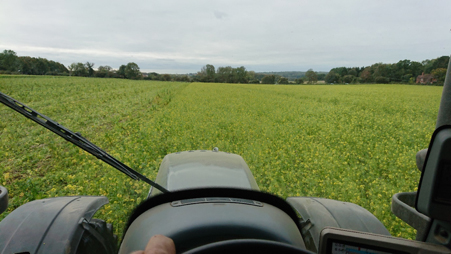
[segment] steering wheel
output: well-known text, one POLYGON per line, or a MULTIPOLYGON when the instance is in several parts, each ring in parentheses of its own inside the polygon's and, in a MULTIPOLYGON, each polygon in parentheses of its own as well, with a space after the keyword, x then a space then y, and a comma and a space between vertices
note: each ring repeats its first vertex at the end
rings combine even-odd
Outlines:
POLYGON ((267 240, 251 239, 235 239, 233 240, 229 240, 212 243, 197 247, 188 251, 182 254, 207 254, 214 253, 219 254, 238 253, 275 253, 298 254, 315 254, 307 250, 301 249, 288 244, 272 241, 267 240))

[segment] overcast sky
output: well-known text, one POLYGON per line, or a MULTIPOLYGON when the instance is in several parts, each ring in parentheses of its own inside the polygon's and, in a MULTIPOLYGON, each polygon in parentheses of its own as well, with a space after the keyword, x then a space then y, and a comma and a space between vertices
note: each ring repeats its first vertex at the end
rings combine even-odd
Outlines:
POLYGON ((87 1, 83 0, 69 1, 58 0, 44 1, 0 0, 0 50, 12 49, 20 56, 41 57, 60 62, 67 66, 74 62, 94 62, 95 66, 108 65, 116 69, 121 65, 130 62, 136 62, 143 71, 154 71, 160 73, 184 73, 197 72, 206 64, 237 67, 244 66, 249 70, 260 71, 305 71, 311 68, 316 71, 328 71, 334 67, 368 66, 377 62, 394 63, 404 59, 419 61, 451 54, 451 0, 430 0, 426 1, 406 0, 398 1, 388 0, 358 1, 349 0, 269 1, 258 0, 222 1, 153 0, 149 1, 87 1))

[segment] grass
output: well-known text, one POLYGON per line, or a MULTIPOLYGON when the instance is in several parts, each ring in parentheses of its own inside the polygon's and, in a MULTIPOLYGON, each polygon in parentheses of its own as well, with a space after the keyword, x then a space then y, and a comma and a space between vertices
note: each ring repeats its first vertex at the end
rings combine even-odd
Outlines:
MULTIPOLYGON (((393 235, 413 239, 415 231, 390 213, 391 196, 398 192, 416 191, 420 173, 415 165, 415 152, 427 147, 434 128, 441 92, 441 87, 408 86, 404 85, 276 86, 232 84, 177 83, 65 77, 56 79, 49 78, 31 79, 0 79, 0 91, 7 94, 59 122, 70 129, 78 132, 126 164, 155 180, 159 165, 164 155, 177 151, 218 148, 223 151, 240 154, 248 164, 261 190, 281 196, 311 196, 329 198, 356 203, 367 209, 380 219, 393 235)), ((97 215, 113 223, 119 235, 132 208, 146 197, 148 185, 134 181, 4 106, 0 110, 0 131, 1 183, 9 189, 11 197, 9 212, 28 201, 41 198, 68 195, 106 195, 110 201, 97 215)))

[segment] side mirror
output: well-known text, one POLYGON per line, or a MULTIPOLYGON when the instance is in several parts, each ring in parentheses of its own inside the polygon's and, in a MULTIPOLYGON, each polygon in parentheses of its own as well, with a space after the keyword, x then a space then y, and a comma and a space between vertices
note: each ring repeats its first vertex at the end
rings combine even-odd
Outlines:
POLYGON ((8 192, 6 188, 2 186, 0 186, 0 214, 4 212, 7 209, 8 205, 8 192))
POLYGON ((432 137, 421 178, 418 190, 416 206, 418 211, 434 219, 437 219, 445 221, 451 221, 451 126, 442 126, 435 131, 432 137))

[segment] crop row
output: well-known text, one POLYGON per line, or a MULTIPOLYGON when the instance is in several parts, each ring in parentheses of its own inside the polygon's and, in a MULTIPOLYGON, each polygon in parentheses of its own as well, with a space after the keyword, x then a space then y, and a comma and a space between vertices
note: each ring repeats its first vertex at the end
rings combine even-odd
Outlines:
MULTIPOLYGON (((131 167, 154 179, 161 161, 166 154, 179 151, 218 148, 223 151, 240 154, 248 164, 261 190, 281 196, 315 196, 351 202, 361 205, 381 220, 393 235, 414 239, 414 230, 390 213, 391 196, 398 192, 415 191, 420 174, 415 165, 415 153, 427 146, 434 127, 441 92, 439 87, 391 85, 321 86, 270 86, 233 84, 181 83, 75 78, 55 78, 0 79, 0 91, 10 95, 86 137, 131 167)), ((0 159, 2 157, 0 182, 11 191, 11 205, 8 212, 29 201, 41 198, 68 195, 106 195, 110 201, 99 213, 100 217, 112 222, 119 233, 132 209, 147 196, 148 186, 132 180, 5 107, 0 107, 0 159)))

